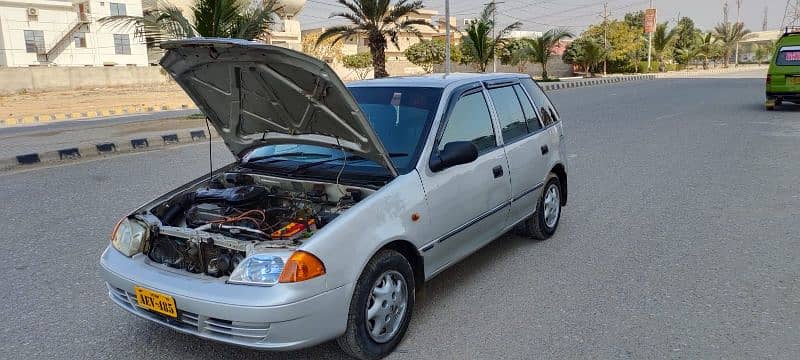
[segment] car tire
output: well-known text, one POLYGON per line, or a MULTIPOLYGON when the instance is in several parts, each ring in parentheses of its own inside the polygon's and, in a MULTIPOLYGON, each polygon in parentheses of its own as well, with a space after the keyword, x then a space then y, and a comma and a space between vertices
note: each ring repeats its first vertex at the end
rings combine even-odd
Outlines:
POLYGON ((556 174, 550 173, 547 178, 539 199, 537 203, 535 213, 527 219, 521 225, 521 231, 522 235, 538 240, 547 240, 556 232, 561 216, 561 202, 563 191, 560 181, 556 174))
POLYGON ((369 261, 356 283, 350 306, 346 332, 336 340, 339 346, 346 354, 358 359, 380 359, 391 353, 404 337, 411 319, 415 302, 415 282, 411 266, 406 258, 395 250, 382 250, 369 261), (376 306, 372 319, 367 313, 376 306), (375 329, 376 324, 382 329, 375 329), (403 295, 406 299, 403 305, 403 295), (380 323, 376 319, 383 319, 380 323))

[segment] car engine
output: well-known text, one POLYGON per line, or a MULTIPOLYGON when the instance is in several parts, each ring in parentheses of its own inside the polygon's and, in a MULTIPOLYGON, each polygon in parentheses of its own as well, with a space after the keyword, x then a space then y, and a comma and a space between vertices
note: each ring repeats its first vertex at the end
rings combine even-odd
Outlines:
POLYGON ((204 186, 181 193, 151 209, 150 213, 157 218, 159 223, 143 251, 151 261, 171 267, 218 277, 229 275, 249 253, 266 248, 289 248, 300 244, 347 209, 370 193, 369 189, 344 187, 340 185, 289 180, 237 173, 226 173, 215 178, 204 186))

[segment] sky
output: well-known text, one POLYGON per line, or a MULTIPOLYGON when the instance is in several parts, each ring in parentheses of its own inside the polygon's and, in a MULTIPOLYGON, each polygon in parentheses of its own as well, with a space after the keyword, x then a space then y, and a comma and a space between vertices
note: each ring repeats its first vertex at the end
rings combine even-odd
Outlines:
MULTIPOLYGON (((504 0, 498 7, 497 21, 501 26, 517 20, 523 22, 523 30, 546 30, 556 26, 567 27, 576 32, 584 30, 588 24, 596 23, 601 20, 604 0, 504 0)), ((722 7, 725 0, 654 0, 654 6, 658 11, 658 22, 670 21, 673 26, 678 17, 687 16, 691 17, 699 28, 707 30, 722 19, 722 7)), ((747 28, 756 31, 761 31, 764 9, 768 7, 768 23, 770 29, 776 29, 780 26, 788 0, 740 0, 742 4, 740 15, 747 28)), ((331 25, 343 21, 327 19, 332 12, 342 11, 343 7, 334 0, 307 0, 306 8, 300 13, 301 26, 305 29, 331 25)), ((477 17, 487 0, 450 0, 451 15, 458 18, 460 24, 464 18, 477 17)), ((621 18, 628 12, 645 9, 651 0, 606 0, 608 4, 611 18, 621 18)), ((444 0, 423 0, 426 7, 438 10, 444 14, 444 0)), ((737 0, 729 0, 731 22, 737 17, 736 5, 737 0)))

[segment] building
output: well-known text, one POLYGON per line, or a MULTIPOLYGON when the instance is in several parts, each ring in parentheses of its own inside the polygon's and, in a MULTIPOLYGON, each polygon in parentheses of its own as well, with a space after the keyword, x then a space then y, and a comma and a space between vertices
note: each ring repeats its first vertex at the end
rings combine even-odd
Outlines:
POLYGON ((265 37, 265 42, 269 44, 290 48, 298 51, 302 51, 302 34, 300 22, 296 18, 297 14, 305 7, 306 0, 279 0, 276 5, 278 8, 276 12, 279 18, 275 25, 265 37))
POLYGON ((78 0, 67 1, 49 0, 0 0, 0 66, 18 67, 33 66, 147 66, 146 46, 134 36, 135 29, 101 24, 96 21, 100 18, 111 15, 123 15, 142 16, 141 2, 136 0, 114 0, 110 2, 91 0, 86 1, 78 0))
POLYGON ((783 35, 783 31, 775 30, 770 31, 766 31, 752 32, 741 41, 739 43, 739 62, 753 62, 762 61, 766 59, 756 59, 756 49, 760 46, 769 47, 783 35))

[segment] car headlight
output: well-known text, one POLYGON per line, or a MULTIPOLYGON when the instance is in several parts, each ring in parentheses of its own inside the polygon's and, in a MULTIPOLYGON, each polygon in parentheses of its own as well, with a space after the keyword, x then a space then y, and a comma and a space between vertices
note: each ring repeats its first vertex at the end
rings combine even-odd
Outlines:
POLYGON ((248 256, 234 269, 229 278, 228 283, 267 286, 274 285, 278 283, 287 283, 303 281, 325 274, 325 268, 322 262, 315 256, 307 252, 298 250, 294 252, 272 252, 258 253, 248 256))
POLYGON ((136 220, 132 220, 126 217, 119 221, 115 227, 111 239, 111 243, 114 248, 123 254, 130 257, 142 251, 143 245, 147 239, 149 232, 146 225, 136 220))

